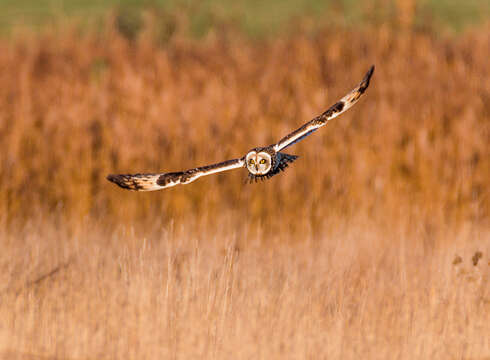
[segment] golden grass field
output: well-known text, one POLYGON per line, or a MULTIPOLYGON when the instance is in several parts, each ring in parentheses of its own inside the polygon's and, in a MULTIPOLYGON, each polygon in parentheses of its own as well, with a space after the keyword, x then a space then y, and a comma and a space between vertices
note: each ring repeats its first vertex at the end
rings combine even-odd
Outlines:
POLYGON ((313 32, 302 29, 266 40, 251 40, 235 32, 215 31, 196 41, 177 32, 163 41, 149 20, 137 39, 127 40, 110 23, 98 33, 68 27, 0 40, 0 359, 182 359, 490 359, 490 257, 490 28, 487 24, 458 35, 367 26, 361 30, 329 27, 313 32), (353 109, 287 151, 301 156, 286 172, 263 183, 245 185, 246 170, 236 170, 152 194, 122 191, 104 179, 110 173, 177 171, 244 155, 252 147, 270 144, 326 109, 357 84, 373 62, 377 68, 366 94, 353 109))
POLYGON ((248 223, 233 224, 235 216, 222 216, 224 223, 214 229, 208 225, 209 219, 184 226, 153 227, 139 233, 130 227, 121 226, 109 231, 96 223, 82 223, 68 231, 56 225, 31 223, 18 233, 0 234, 4 250, 1 265, 0 346, 6 359, 122 359, 155 359, 159 358, 194 359, 206 358, 227 359, 324 359, 329 358, 416 359, 488 359, 490 324, 488 320, 489 301, 488 272, 489 231, 465 226, 458 229, 446 229, 436 236, 415 225, 392 228, 359 220, 326 221, 327 230, 319 234, 308 233, 294 244, 280 243, 288 238, 288 231, 282 231, 273 243, 266 243, 260 233, 252 235, 248 223), (472 259, 479 250, 484 255, 474 267, 472 259))

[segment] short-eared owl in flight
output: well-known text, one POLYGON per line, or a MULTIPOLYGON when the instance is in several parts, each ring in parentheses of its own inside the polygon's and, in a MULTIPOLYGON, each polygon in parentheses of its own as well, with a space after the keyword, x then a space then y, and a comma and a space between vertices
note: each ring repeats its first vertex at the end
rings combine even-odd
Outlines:
POLYGON ((129 190, 146 191, 159 190, 181 184, 188 184, 203 176, 243 167, 247 169, 250 181, 264 180, 273 176, 284 170, 290 162, 296 161, 297 157, 280 151, 296 143, 326 124, 330 120, 341 114, 355 104, 368 87, 374 71, 373 65, 358 86, 324 112, 280 140, 275 144, 264 147, 258 147, 251 150, 243 157, 214 164, 195 168, 184 171, 155 174, 132 174, 110 175, 106 178, 121 187, 129 190))

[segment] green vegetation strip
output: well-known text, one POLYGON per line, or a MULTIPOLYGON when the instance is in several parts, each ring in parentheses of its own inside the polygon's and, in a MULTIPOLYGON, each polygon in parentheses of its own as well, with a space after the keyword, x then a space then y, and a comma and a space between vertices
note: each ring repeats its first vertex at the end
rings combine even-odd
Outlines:
MULTIPOLYGON (((286 25, 298 19, 310 19, 313 24, 333 23, 347 25, 356 25, 368 22, 390 21, 396 15, 399 2, 387 0, 358 1, 352 0, 237 0, 233 1, 221 0, 51 0, 2 0, 0 4, 0 32, 5 33, 20 25, 35 29, 50 23, 55 23, 65 19, 75 19, 82 24, 89 25, 97 24, 110 11, 121 13, 127 18, 131 16, 137 20, 141 15, 142 10, 148 8, 169 14, 183 14, 189 18, 189 29, 194 35, 201 36, 218 24, 223 23, 233 24, 250 35, 255 36, 270 35, 284 29, 286 25)), ((486 0, 418 0, 413 23, 417 26, 436 25, 459 31, 468 26, 490 20, 490 3, 486 0)), ((137 25, 137 21, 131 22, 137 25)))

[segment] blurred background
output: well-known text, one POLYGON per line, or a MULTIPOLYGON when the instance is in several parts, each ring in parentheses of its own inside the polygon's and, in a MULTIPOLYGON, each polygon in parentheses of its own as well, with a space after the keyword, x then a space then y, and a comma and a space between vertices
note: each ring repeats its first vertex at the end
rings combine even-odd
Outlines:
POLYGON ((30 1, 2 2, 1 21, 1 137, 0 207, 5 218, 25 218, 54 211, 74 219, 89 216, 123 219, 174 221, 182 216, 239 211, 254 221, 275 220, 279 212, 304 219, 314 227, 327 215, 391 213, 395 209, 429 213, 446 221, 488 220, 489 138, 489 37, 488 24, 489 4, 485 1, 305 1, 239 1, 232 4, 222 1, 30 1), (317 135, 290 149, 303 157, 285 175, 257 186, 243 186, 243 170, 203 179, 193 185, 150 194, 120 192, 105 180, 106 173, 176 171, 240 156, 253 147, 270 144, 323 111, 357 83, 373 62, 378 67, 368 96, 357 107, 317 135))
MULTIPOLYGON (((187 18, 188 30, 197 36, 202 36, 218 26, 225 24, 231 24, 249 35, 258 37, 276 35, 296 21, 308 21, 316 27, 327 25, 363 26, 367 24, 398 23, 412 27, 441 27, 455 31, 461 31, 468 27, 477 25, 488 20, 489 10, 489 2, 482 0, 459 1, 455 0, 377 0, 368 1, 338 0, 322 1, 316 0, 254 1, 238 0, 231 3, 224 0, 207 0, 203 1, 181 0, 89 0, 85 1, 65 0, 45 0, 41 1, 27 0, 12 1, 6 0, 2 2, 2 14, 0 19, 2 30, 8 32, 20 25, 41 28, 48 24, 70 21, 77 21, 86 25, 100 24, 110 11, 118 14, 128 31, 136 33, 143 24, 142 14, 146 12, 157 12, 187 18)), ((169 22, 169 18, 161 21, 169 22)))
POLYGON ((165 357, 256 358, 313 357, 434 358, 483 358, 490 355, 486 317, 490 296, 488 281, 490 232, 490 3, 485 0, 266 0, 262 1, 4 0, 0 2, 0 284, 0 318, 0 357, 42 356, 52 358, 146 358, 165 357), (150 193, 126 192, 105 180, 108 173, 163 172, 178 171, 242 156, 251 148, 271 144, 325 110, 354 87, 373 63, 377 66, 367 93, 351 110, 287 151, 300 157, 286 172, 263 183, 245 184, 246 170, 237 170, 200 179, 192 184, 150 193))

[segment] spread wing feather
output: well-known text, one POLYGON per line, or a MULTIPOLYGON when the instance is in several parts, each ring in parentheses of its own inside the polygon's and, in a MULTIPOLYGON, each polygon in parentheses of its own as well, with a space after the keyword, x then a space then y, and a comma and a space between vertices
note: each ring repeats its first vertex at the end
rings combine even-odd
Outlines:
MULTIPOLYGON (((151 191, 163 189, 180 184, 187 184, 203 176, 209 175, 220 172, 226 171, 245 166, 245 157, 231 160, 196 168, 180 172, 174 172, 155 174, 120 174, 116 175, 112 174, 107 176, 108 180, 116 184, 122 188, 137 191, 151 191)), ((282 139, 276 144, 272 146, 276 152, 294 144, 326 124, 330 120, 341 114, 355 104, 368 87, 370 79, 374 71, 373 65, 366 74, 364 78, 358 86, 323 113, 305 124, 282 139)))
POLYGON ((175 172, 156 174, 130 174, 108 175, 107 179, 112 182, 125 189, 139 191, 151 191, 163 189, 180 184, 187 184, 203 176, 210 175, 216 173, 230 170, 244 166, 244 158, 239 159, 235 159, 192 169, 180 172, 175 172))
POLYGON ((298 142, 318 129, 326 124, 330 120, 340 115, 354 105, 369 86, 370 79, 374 71, 374 66, 372 66, 358 86, 320 115, 316 117, 288 135, 283 138, 277 143, 274 146, 275 151, 280 151, 298 142))

